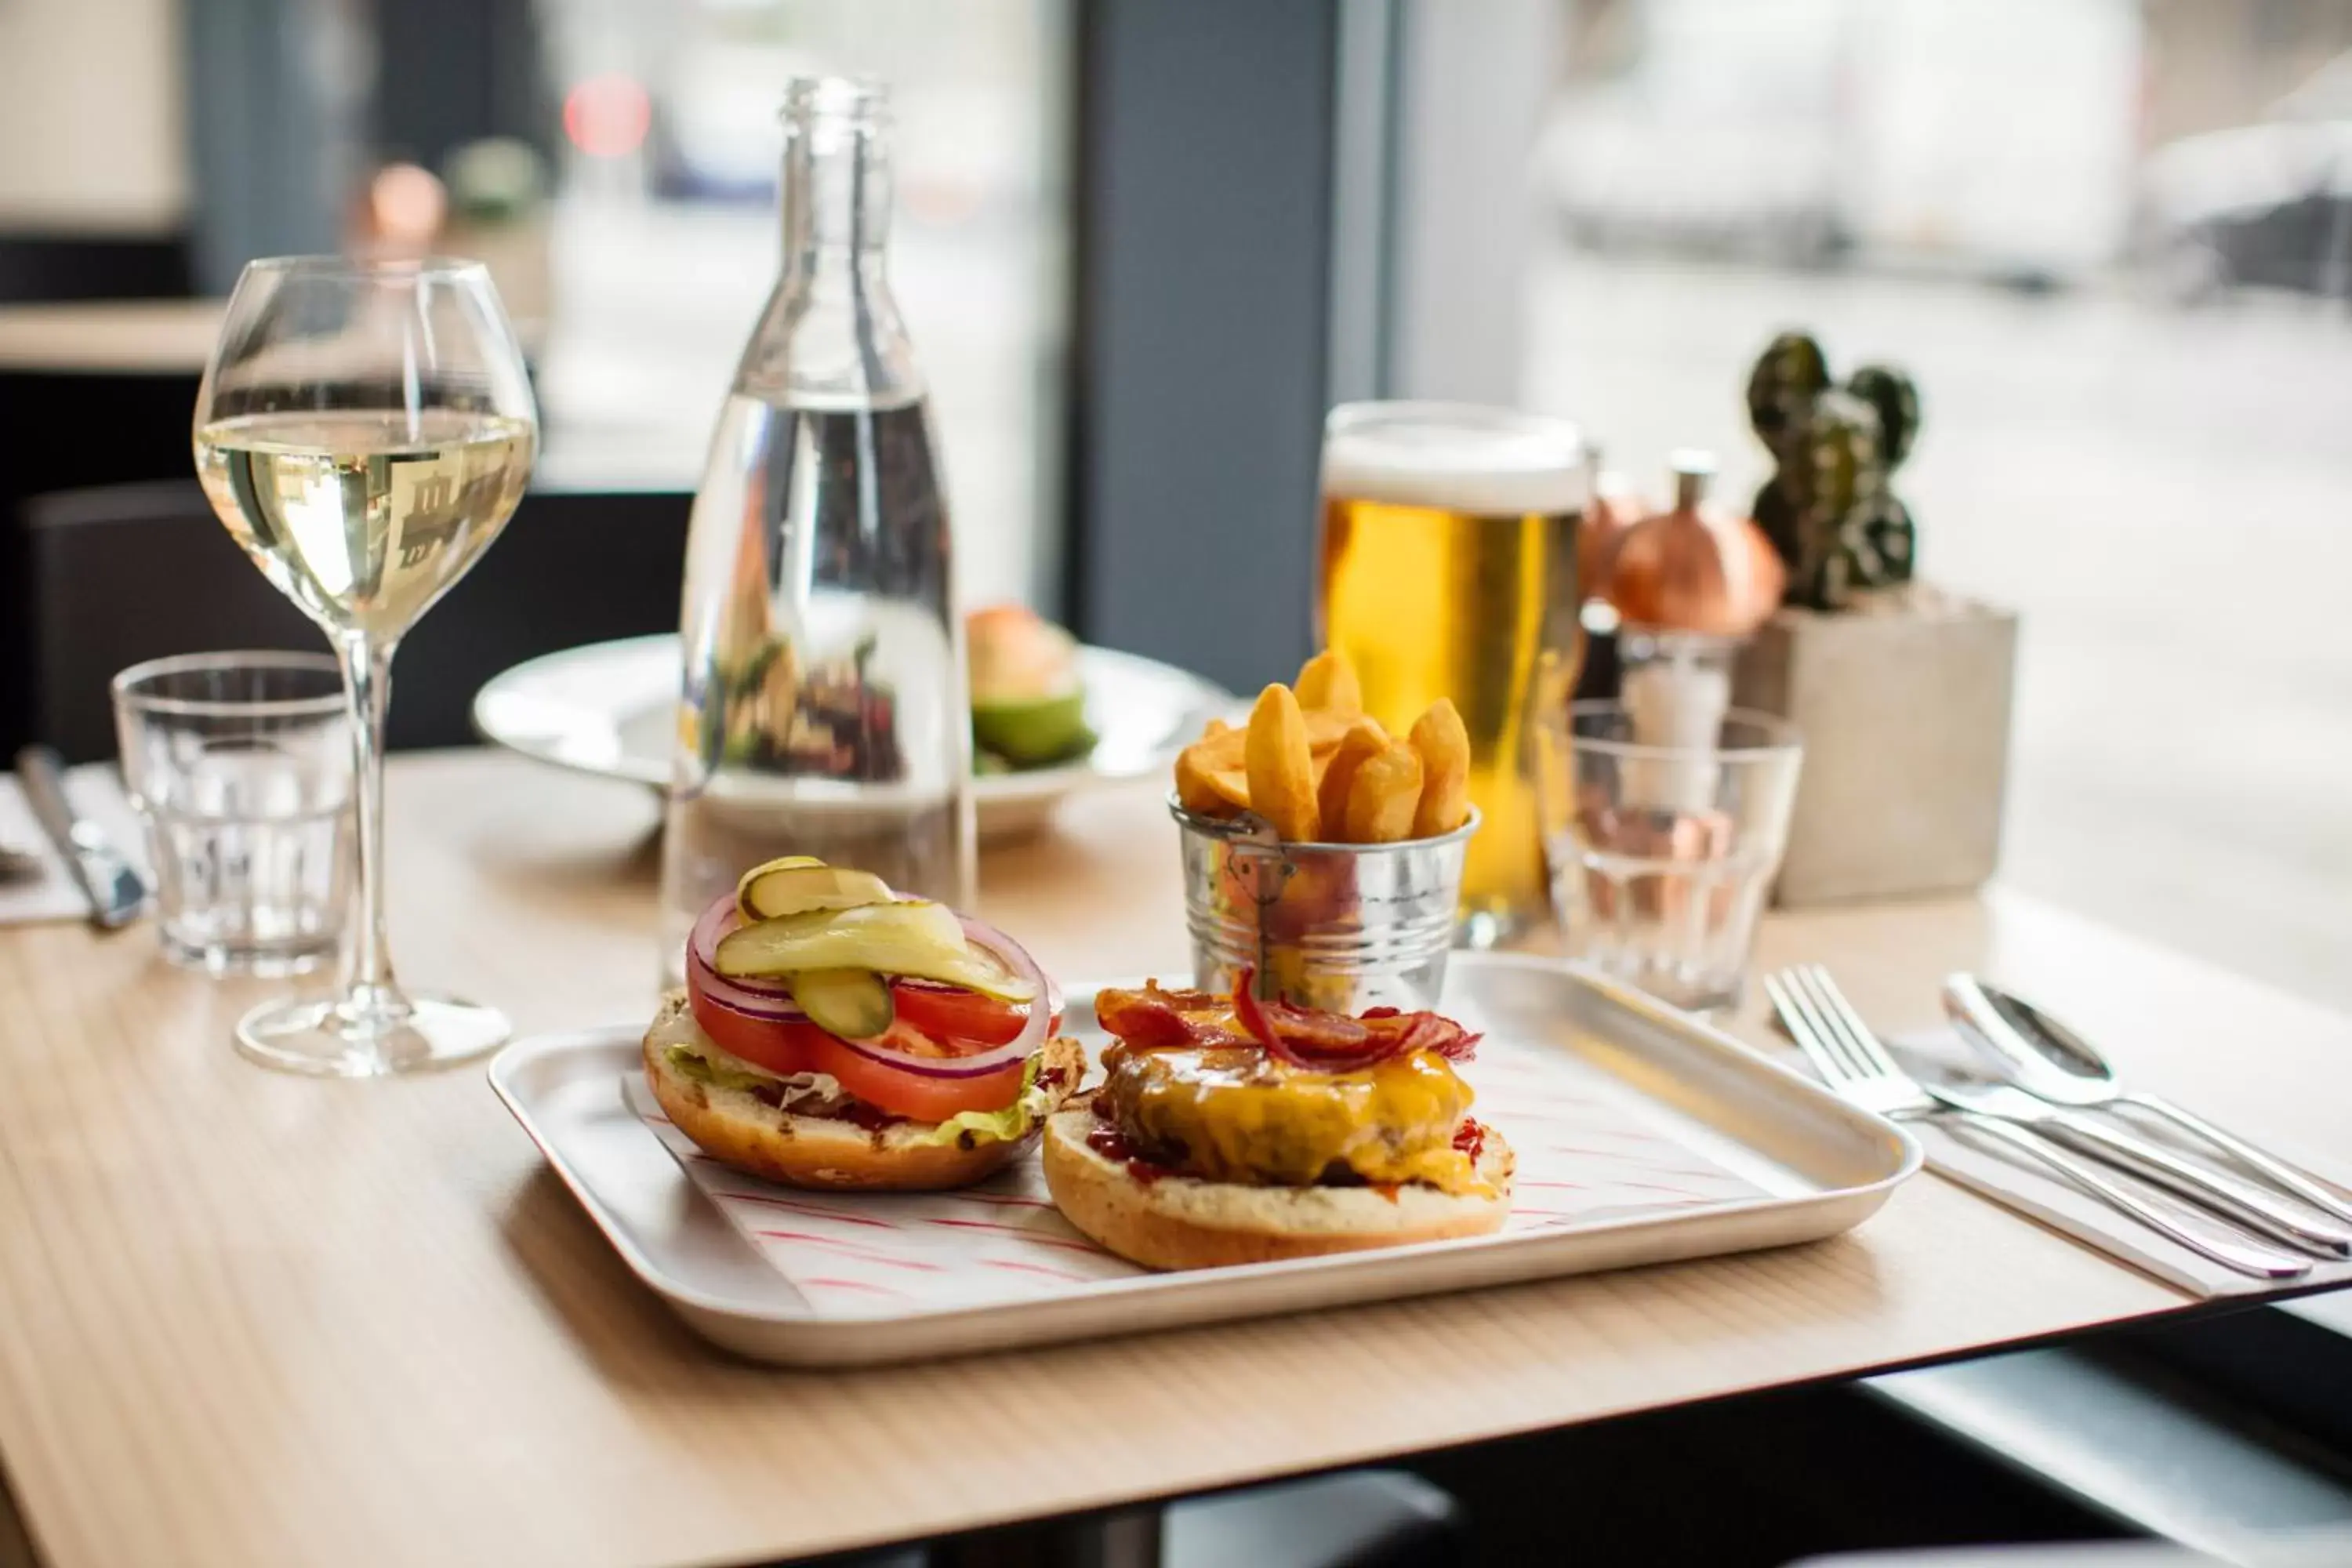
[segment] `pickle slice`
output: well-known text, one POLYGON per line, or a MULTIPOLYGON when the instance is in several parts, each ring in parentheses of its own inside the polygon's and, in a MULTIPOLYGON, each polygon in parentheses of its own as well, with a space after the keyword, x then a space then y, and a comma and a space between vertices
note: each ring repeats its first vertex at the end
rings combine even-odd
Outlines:
POLYGON ((890 986, 873 971, 855 969, 824 969, 795 972, 788 982, 793 999, 814 1024, 831 1034, 852 1039, 868 1039, 887 1033, 895 1019, 895 1004, 890 986))
POLYGON ((904 900, 837 910, 815 910, 746 925, 722 938, 716 948, 715 965, 720 973, 734 976, 785 977, 814 970, 858 969, 883 974, 941 981, 1017 1005, 1036 1000, 1036 986, 965 941, 960 921, 944 906, 924 900, 904 900))
POLYGON ((803 857, 757 866, 740 879, 737 893, 738 908, 747 921, 772 919, 814 910, 838 910, 892 901, 891 890, 877 877, 861 870, 833 867, 803 857))
POLYGON ((815 857, 796 855, 776 858, 754 866, 743 872, 739 879, 736 893, 736 901, 739 911, 746 921, 759 918, 744 903, 744 890, 759 879, 772 872, 804 868, 822 867, 826 863, 815 857))

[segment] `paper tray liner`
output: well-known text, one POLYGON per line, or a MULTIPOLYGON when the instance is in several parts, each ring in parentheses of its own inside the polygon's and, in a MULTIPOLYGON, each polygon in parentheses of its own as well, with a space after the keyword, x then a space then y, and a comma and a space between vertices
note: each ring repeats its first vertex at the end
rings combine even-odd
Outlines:
MULTIPOLYGON (((708 1159, 661 1114, 640 1078, 627 1080, 628 1102, 751 1246, 794 1287, 818 1318, 852 1318, 1038 1300, 1150 1272, 1097 1247, 1069 1224, 1053 1205, 1034 1145, 999 1174, 974 1187, 937 1194, 833 1194, 771 1184, 708 1159)), ((1461 1070, 1477 1094, 1473 1116, 1503 1133, 1517 1158, 1506 1235, 1762 1198, 1766 1191, 1696 1152, 1600 1073, 1560 1052, 1537 1049, 1488 1037, 1461 1070)))

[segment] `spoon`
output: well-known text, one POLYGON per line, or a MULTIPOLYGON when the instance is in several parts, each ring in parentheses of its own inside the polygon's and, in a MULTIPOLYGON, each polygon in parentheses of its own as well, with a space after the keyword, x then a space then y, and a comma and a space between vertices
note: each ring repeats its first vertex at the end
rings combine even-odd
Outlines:
POLYGON ((2305 1172, 2168 1100, 2150 1093, 2128 1089, 2117 1081, 2109 1063, 2087 1040, 2032 1004, 1964 973, 1947 977, 1942 993, 1947 1014, 1967 1036, 1987 1047, 2008 1068, 2017 1086, 2044 1100, 2078 1107, 2131 1106, 2159 1117, 2223 1152, 2298 1199, 2337 1219, 2352 1221, 2352 1204, 2305 1172))

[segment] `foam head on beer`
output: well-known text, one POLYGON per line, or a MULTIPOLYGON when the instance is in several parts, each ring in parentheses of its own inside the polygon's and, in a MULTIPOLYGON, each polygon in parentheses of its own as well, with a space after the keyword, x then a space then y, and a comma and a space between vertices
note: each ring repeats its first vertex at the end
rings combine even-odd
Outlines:
POLYGON ((1588 485, 1584 451, 1572 426, 1476 409, 1456 411, 1447 405, 1391 405, 1394 410, 1431 410, 1428 418, 1346 421, 1347 408, 1337 411, 1323 450, 1322 489, 1326 498, 1347 498, 1398 506, 1447 510, 1481 516, 1576 513, 1581 510, 1588 485))
POLYGON ((1331 414, 1324 445, 1321 595, 1324 642, 1345 652, 1360 674, 1368 712, 1398 734, 1440 697, 1451 699, 1463 716, 1472 744, 1471 795, 1485 822, 1469 847, 1463 899, 1475 935, 1497 935, 1541 916, 1546 901, 1535 791, 1523 768, 1525 735, 1539 659, 1551 644, 1572 663, 1576 598, 1575 530, 1589 487, 1583 446, 1572 425, 1532 416, 1454 405, 1402 403, 1345 405, 1331 414))

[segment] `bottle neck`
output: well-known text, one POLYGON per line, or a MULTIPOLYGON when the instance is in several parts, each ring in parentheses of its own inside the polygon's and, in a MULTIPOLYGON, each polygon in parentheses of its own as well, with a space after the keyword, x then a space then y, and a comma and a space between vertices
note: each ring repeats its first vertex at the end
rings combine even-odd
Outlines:
POLYGON ((738 367, 735 392, 781 405, 795 402, 835 406, 897 407, 921 397, 924 384, 886 278, 883 258, 892 204, 887 93, 877 85, 843 79, 800 79, 786 89, 782 190, 782 262, 778 283, 738 367))
POLYGON ((872 121, 850 115, 821 114, 788 121, 782 172, 783 281, 788 289, 811 284, 827 275, 853 273, 878 279, 883 268, 892 197, 891 178, 885 131, 872 121))

